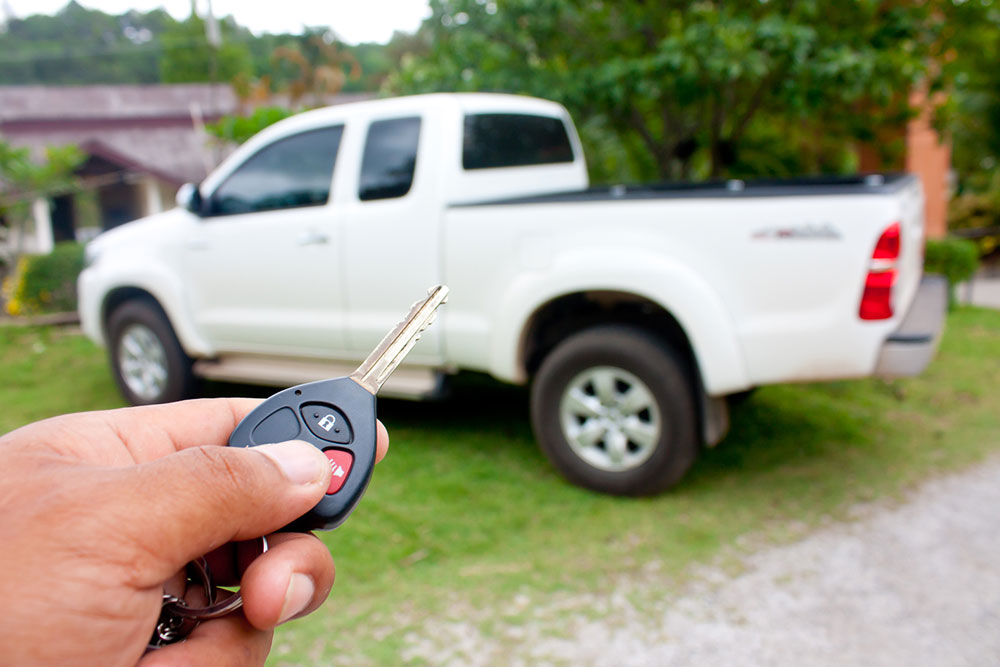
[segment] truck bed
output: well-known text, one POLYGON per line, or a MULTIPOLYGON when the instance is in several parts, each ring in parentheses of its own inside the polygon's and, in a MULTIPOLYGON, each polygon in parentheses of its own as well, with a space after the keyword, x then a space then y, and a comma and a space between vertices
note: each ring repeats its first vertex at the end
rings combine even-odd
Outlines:
POLYGON ((671 182, 643 185, 618 185, 594 187, 582 190, 524 197, 507 198, 453 205, 468 206, 595 202, 602 201, 674 199, 722 198, 857 195, 883 195, 897 192, 905 188, 917 178, 913 174, 897 173, 883 174, 876 173, 845 176, 820 176, 789 179, 765 179, 746 181, 736 179, 697 183, 686 182, 680 183, 671 182))

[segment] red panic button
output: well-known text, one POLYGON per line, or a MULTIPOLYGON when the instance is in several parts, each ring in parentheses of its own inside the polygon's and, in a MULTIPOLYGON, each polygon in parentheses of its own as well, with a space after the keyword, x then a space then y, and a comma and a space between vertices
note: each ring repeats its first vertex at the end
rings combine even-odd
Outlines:
POLYGON ((336 449, 324 450, 324 453, 330 461, 332 474, 330 484, 327 491, 327 495, 335 494, 341 489, 349 474, 353 461, 353 455, 348 451, 336 449))

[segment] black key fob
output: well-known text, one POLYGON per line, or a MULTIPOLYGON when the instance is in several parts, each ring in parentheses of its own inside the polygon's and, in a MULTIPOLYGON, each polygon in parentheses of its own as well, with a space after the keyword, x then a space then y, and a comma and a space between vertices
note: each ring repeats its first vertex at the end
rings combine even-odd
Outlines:
POLYGON ((376 397, 352 379, 343 377, 291 387, 273 395, 244 418, 230 436, 229 446, 250 447, 296 439, 307 441, 325 453, 330 462, 332 475, 326 496, 311 510, 281 530, 289 531, 329 530, 338 526, 348 517, 363 495, 371 479, 376 453, 376 397))

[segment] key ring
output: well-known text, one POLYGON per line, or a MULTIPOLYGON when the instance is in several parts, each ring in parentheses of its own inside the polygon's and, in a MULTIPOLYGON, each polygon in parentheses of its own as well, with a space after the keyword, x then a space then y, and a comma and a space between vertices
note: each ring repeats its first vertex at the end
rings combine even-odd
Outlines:
MULTIPOLYGON (((206 607, 190 607, 181 599, 172 600, 164 605, 164 609, 179 617, 193 619, 200 621, 218 618, 239 610, 243 604, 241 592, 237 592, 225 599, 214 603, 214 595, 207 595, 209 603, 206 607)), ((204 581, 208 582, 210 578, 207 565, 203 557, 191 562, 201 569, 201 574, 204 581)), ((261 536, 262 548, 261 555, 267 552, 269 547, 266 537, 261 536)))
MULTIPOLYGON (((201 621, 219 618, 240 609, 243 604, 241 592, 237 592, 224 600, 215 602, 216 591, 206 559, 200 556, 187 565, 188 580, 199 580, 204 588, 207 607, 189 607, 183 598, 164 593, 160 617, 146 650, 154 650, 184 639, 201 621)), ((267 552, 269 547, 266 537, 261 536, 262 546, 261 555, 267 552)))
MULTIPOLYGON (((183 604, 183 599, 164 592, 162 598, 162 603, 160 615, 152 637, 147 646, 147 650, 157 649, 183 639, 199 624, 199 620, 188 617, 182 617, 171 610, 178 604, 183 604)), ((206 599, 211 605, 214 601, 215 588, 212 582, 207 562, 202 556, 186 565, 187 578, 191 580, 197 579, 201 581, 206 599)))

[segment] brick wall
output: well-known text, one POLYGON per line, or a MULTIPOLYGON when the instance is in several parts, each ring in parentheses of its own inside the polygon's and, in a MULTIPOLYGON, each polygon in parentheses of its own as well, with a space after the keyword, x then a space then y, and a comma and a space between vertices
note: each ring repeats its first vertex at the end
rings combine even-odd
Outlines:
POLYGON ((943 238, 947 232, 947 206, 950 195, 949 178, 951 151, 950 145, 943 142, 931 123, 932 104, 928 104, 926 95, 918 91, 911 98, 911 104, 922 109, 921 113, 908 123, 906 135, 905 171, 919 175, 922 183, 926 200, 925 209, 925 230, 927 238, 943 238))
POLYGON ((951 147, 943 141, 931 123, 933 103, 928 103, 926 94, 922 91, 916 91, 911 95, 910 104, 922 111, 904 129, 878 138, 879 142, 893 141, 901 138, 905 140, 904 156, 898 163, 887 163, 875 146, 865 145, 858 146, 859 167, 862 172, 903 170, 917 175, 921 180, 925 197, 925 233, 927 238, 943 238, 947 232, 947 206, 950 195, 949 175, 951 164, 951 147))

